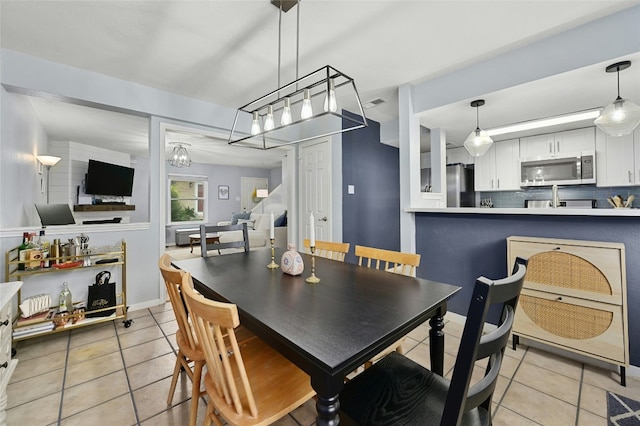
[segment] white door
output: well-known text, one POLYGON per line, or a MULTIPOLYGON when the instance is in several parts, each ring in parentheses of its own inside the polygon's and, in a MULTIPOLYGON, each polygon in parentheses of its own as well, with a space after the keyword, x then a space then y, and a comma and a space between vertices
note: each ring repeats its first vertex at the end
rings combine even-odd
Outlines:
POLYGON ((241 177, 241 208, 242 212, 249 212, 261 201, 256 196, 257 189, 268 189, 268 178, 246 177, 241 177))
POLYGON ((303 145, 300 150, 300 177, 301 181, 299 197, 300 203, 300 231, 301 239, 309 238, 310 232, 310 226, 315 226, 315 236, 316 240, 331 241, 331 170, 331 153, 329 141, 324 140, 303 145), (309 221, 312 212, 315 219, 315 224, 311 225, 309 221))

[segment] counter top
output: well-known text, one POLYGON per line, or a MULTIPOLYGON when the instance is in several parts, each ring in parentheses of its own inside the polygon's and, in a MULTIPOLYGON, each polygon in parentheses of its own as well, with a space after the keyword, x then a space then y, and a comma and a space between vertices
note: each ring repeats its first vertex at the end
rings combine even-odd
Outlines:
POLYGON ((609 217, 613 216, 640 217, 640 209, 615 209, 611 208, 607 209, 588 209, 552 208, 542 208, 538 209, 532 208, 487 208, 465 207, 437 208, 412 208, 410 207, 405 209, 406 212, 421 213, 467 214, 493 214, 526 215, 549 215, 572 216, 604 216, 609 217))

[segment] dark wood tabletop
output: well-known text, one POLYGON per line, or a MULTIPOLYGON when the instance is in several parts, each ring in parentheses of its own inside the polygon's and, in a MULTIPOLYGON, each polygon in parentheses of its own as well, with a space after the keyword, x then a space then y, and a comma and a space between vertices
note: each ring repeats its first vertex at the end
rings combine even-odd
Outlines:
MULTIPOLYGON (((280 268, 272 269, 266 268, 271 259, 271 251, 267 249, 242 253, 174 261, 172 265, 191 273, 196 289, 208 298, 237 304, 242 324, 279 351, 311 376, 311 382, 318 395, 318 425, 336 425, 339 409, 338 396, 343 384, 344 376, 429 319, 432 327, 430 332, 432 369, 442 374, 444 350, 443 316, 446 311, 446 302, 461 288, 454 286, 417 278, 413 278, 321 258, 315 258, 315 275, 322 280, 316 285, 304 282, 311 273, 311 256, 302 254, 305 264, 305 271, 297 277, 284 274, 280 268)), ((275 258, 278 264, 284 250, 276 249, 275 258)))

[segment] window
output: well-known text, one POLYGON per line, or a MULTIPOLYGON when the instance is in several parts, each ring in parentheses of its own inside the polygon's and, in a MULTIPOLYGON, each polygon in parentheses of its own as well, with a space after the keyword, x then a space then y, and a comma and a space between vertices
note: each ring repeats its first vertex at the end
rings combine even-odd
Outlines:
POLYGON ((170 205, 170 210, 169 215, 171 224, 194 222, 207 222, 208 190, 208 184, 207 177, 202 176, 169 175, 170 205))

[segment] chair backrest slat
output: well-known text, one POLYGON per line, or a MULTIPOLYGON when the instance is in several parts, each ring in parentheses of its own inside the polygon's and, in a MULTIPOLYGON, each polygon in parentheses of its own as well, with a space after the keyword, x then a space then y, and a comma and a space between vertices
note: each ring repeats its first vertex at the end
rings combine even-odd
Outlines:
POLYGON ((246 253, 250 250, 249 243, 248 231, 246 222, 241 224, 231 225, 221 225, 217 226, 211 225, 200 225, 200 232, 201 255, 203 257, 208 257, 208 250, 217 250, 231 248, 243 248, 246 253), (222 242, 207 244, 207 234, 217 234, 221 232, 226 232, 229 231, 241 231, 242 239, 238 241, 222 242))
MULTIPOLYGON (((350 247, 350 243, 344 243, 325 241, 315 240, 315 246, 316 250, 315 255, 321 257, 339 261, 344 262, 345 257, 348 252, 350 247)), ((305 253, 310 254, 310 239, 304 239, 303 244, 305 248, 305 253)))
POLYGON ((363 266, 363 259, 366 260, 366 266, 372 268, 372 261, 374 261, 375 269, 380 269, 381 263, 384 265, 383 269, 389 272, 395 273, 408 276, 415 276, 416 270, 420 263, 421 254, 407 253, 356 245, 355 248, 355 254, 358 258, 358 265, 363 266))
POLYGON ((187 339, 190 349, 195 350, 197 346, 196 341, 196 336, 195 331, 188 319, 187 310, 183 295, 181 290, 182 280, 182 276, 184 272, 171 266, 171 259, 169 255, 165 253, 161 257, 159 261, 159 267, 164 280, 177 323, 179 329, 183 336, 187 339))
POLYGON ((526 272, 526 261, 518 257, 512 276, 499 280, 490 280, 482 276, 476 280, 454 369, 440 425, 459 425, 465 412, 477 407, 482 407, 491 415, 491 400, 510 333, 513 325, 517 303, 523 285, 526 272), (492 305, 502 306, 501 313, 497 326, 493 331, 483 334, 489 310, 492 305), (470 387, 471 376, 477 360, 488 359, 484 378, 470 387))
POLYGON ((194 291, 190 273, 185 273, 182 278, 182 284, 186 302, 195 325, 196 333, 202 344, 208 368, 207 372, 216 386, 216 390, 220 396, 225 398, 228 404, 232 405, 238 415, 242 415, 246 409, 254 417, 258 417, 258 411, 234 330, 240 323, 236 305, 208 300, 194 291), (226 334, 231 345, 231 350, 227 352, 227 346, 224 339, 226 334))

